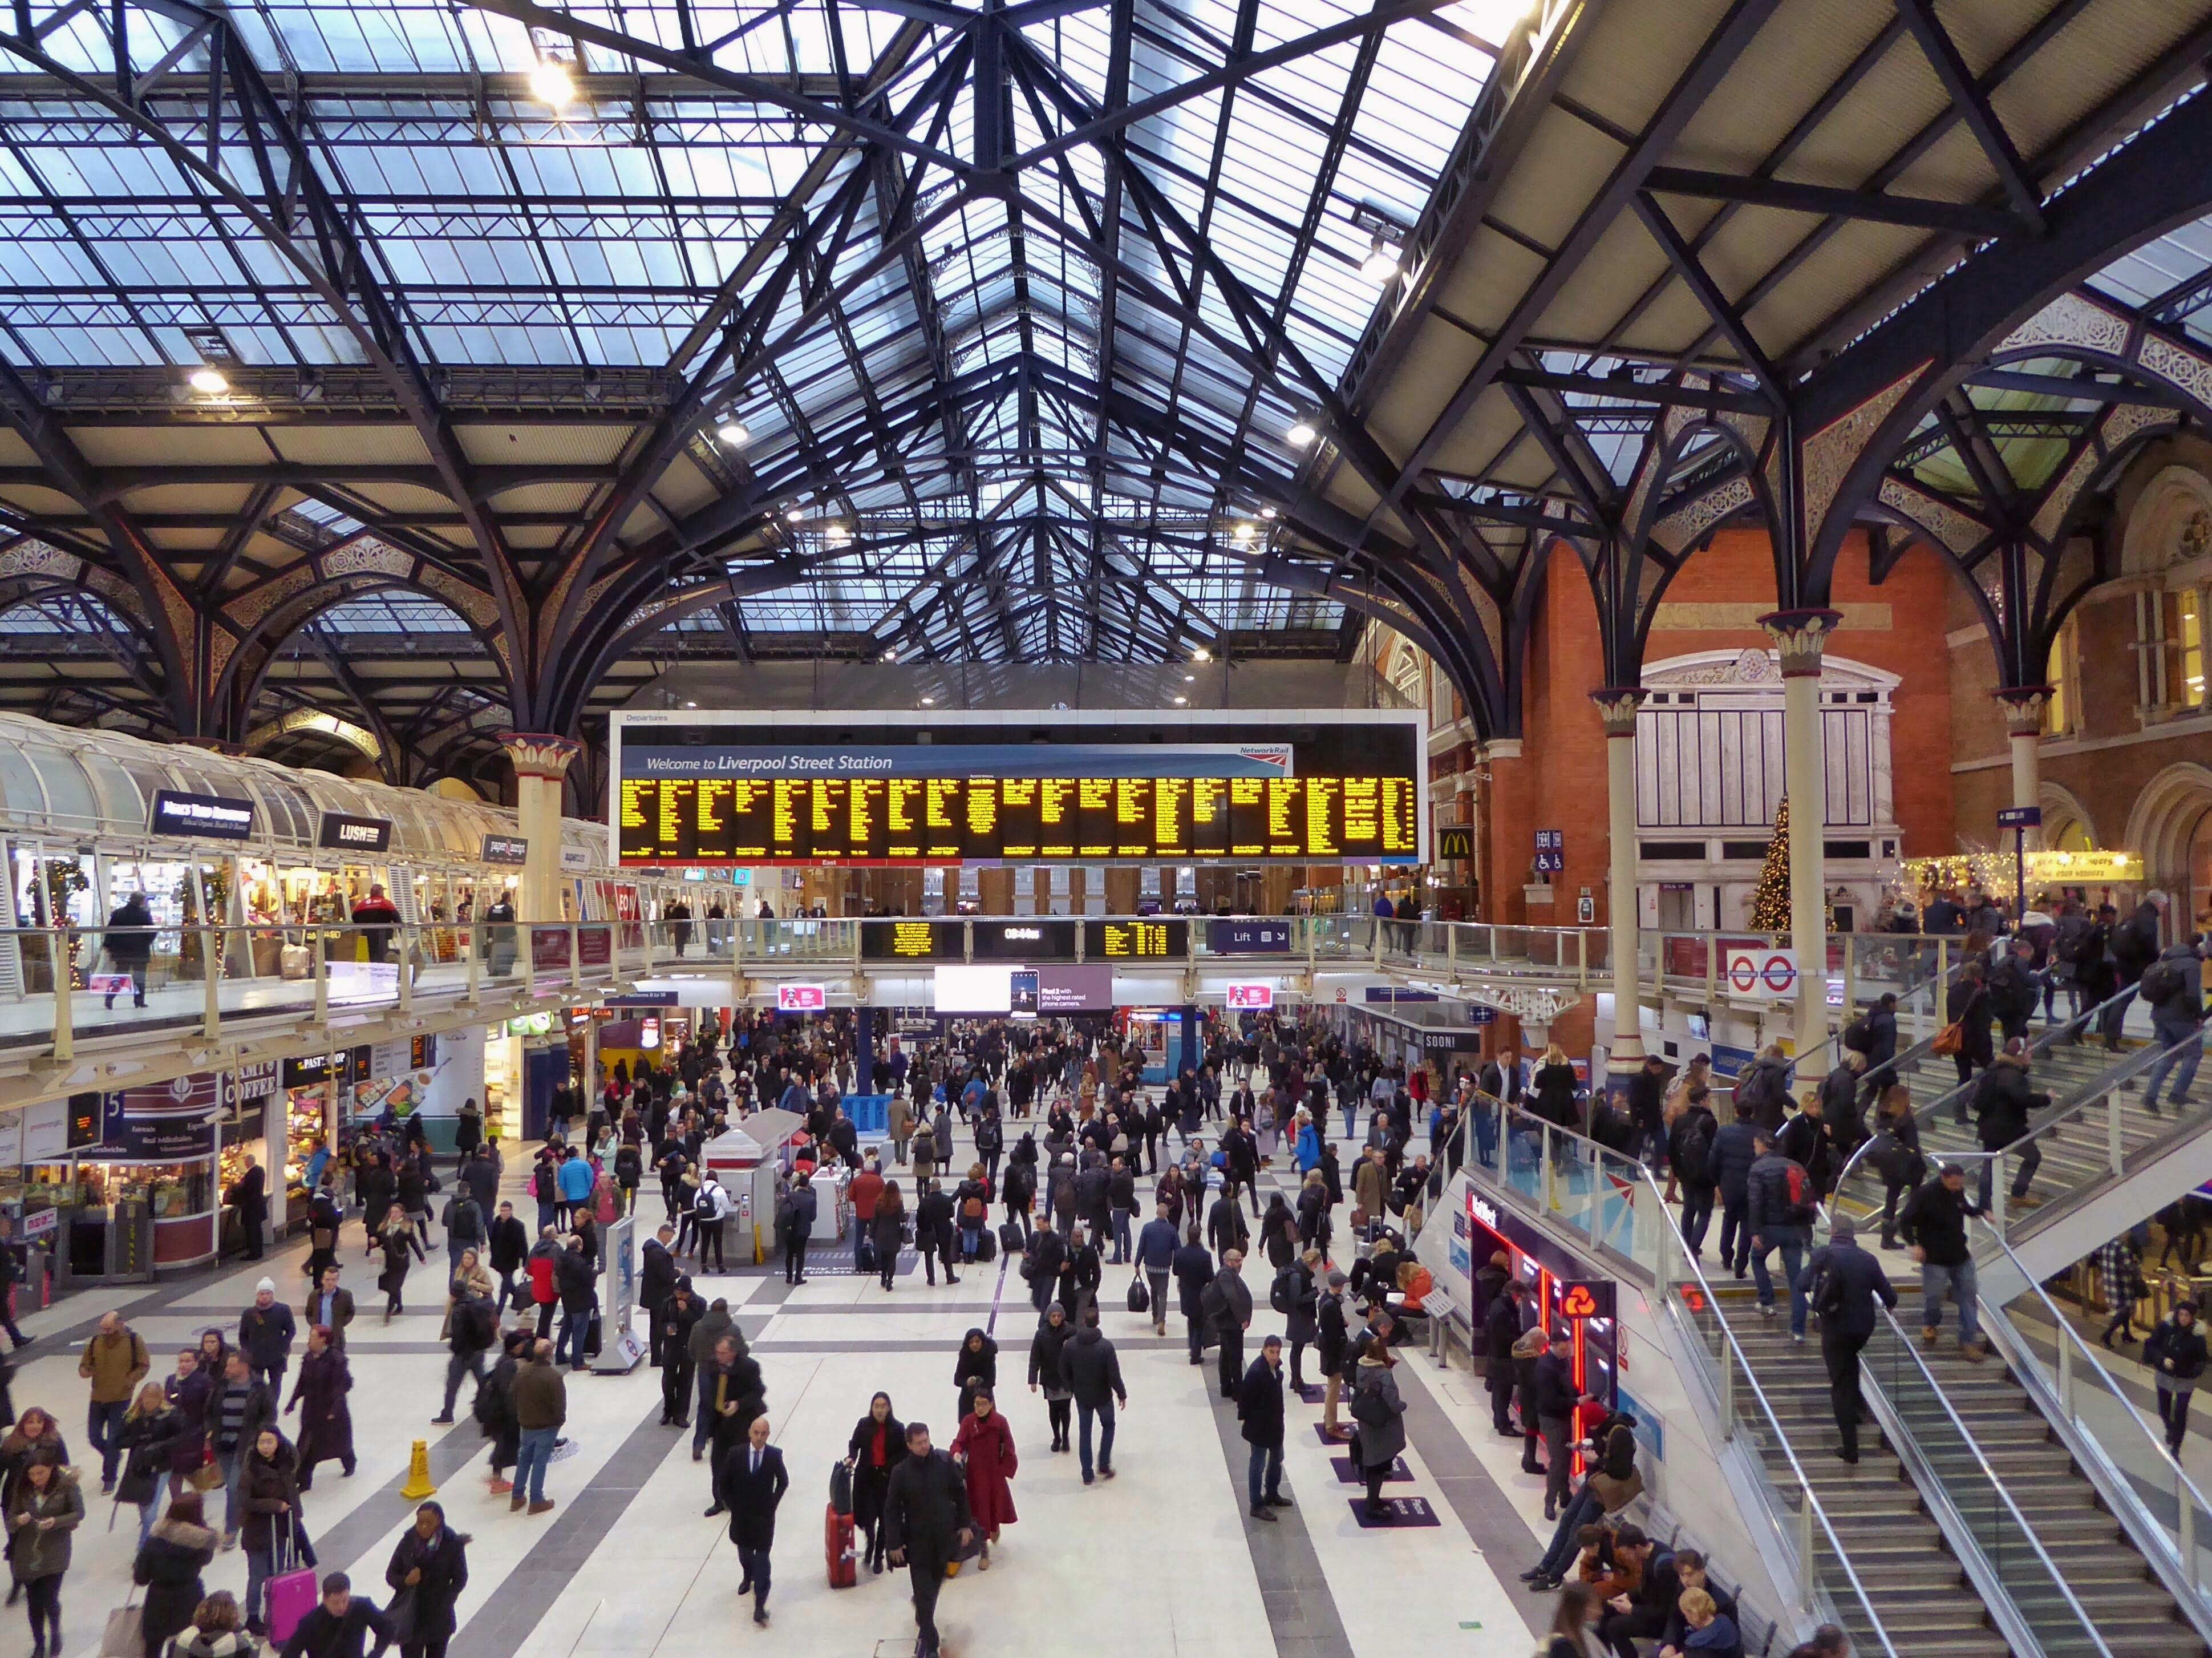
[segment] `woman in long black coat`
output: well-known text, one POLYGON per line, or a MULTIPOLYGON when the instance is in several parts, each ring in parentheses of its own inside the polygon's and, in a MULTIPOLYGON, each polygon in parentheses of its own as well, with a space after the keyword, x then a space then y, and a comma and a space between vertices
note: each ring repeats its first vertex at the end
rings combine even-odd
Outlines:
POLYGON ((141 1621, 147 1658, 160 1658, 171 1638, 188 1628, 205 1592, 201 1575, 214 1556, 220 1534, 205 1525, 203 1498, 197 1491, 185 1490, 169 1503, 165 1517, 156 1521, 135 1558, 132 1581, 145 1589, 141 1621))
POLYGON ((331 1344, 326 1327, 316 1325, 309 1332, 307 1353, 302 1361, 286 1411, 301 1413, 297 1444, 299 1490, 310 1490, 316 1465, 337 1460, 349 1478, 356 1466, 349 1403, 351 1379, 344 1354, 331 1344))
POLYGON ((866 1538, 865 1554, 872 1574, 882 1572, 886 1551, 881 1526, 884 1498, 890 1473, 906 1454, 904 1425, 896 1418, 889 1394, 878 1391, 872 1399, 869 1413, 859 1420, 848 1442, 855 1525, 866 1538))
POLYGON ((415 1525, 401 1536, 387 1564, 386 1583, 396 1594, 388 1614, 406 1617, 410 1635, 401 1645, 404 1658, 445 1658, 447 1645, 457 1627, 455 1605, 468 1580, 465 1551, 469 1538, 448 1528, 441 1504, 428 1501, 417 1508, 415 1525))
POLYGON ((378 1246, 378 1237, 396 1195, 396 1180, 387 1155, 380 1150, 372 1153, 371 1161, 356 1173, 356 1194, 362 1204, 366 1244, 365 1256, 373 1253, 378 1246))
POLYGON ((395 1206, 389 1211, 380 1237, 385 1266, 377 1284, 387 1295, 385 1322, 404 1311, 403 1299, 404 1286, 410 1265, 410 1257, 428 1260, 426 1253, 405 1211, 395 1206))

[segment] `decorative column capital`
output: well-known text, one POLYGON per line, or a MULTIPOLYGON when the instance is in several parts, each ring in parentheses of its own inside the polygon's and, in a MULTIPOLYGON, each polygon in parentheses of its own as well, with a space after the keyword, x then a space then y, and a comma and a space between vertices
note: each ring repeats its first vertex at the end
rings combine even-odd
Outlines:
POLYGON ((2014 737, 2040 736, 2045 716, 2055 688, 2047 686, 2003 688, 1991 693, 2002 706, 2008 734, 2014 737))
POLYGON ((1842 613, 1832 608, 1783 610, 1761 616, 1759 619, 1774 642, 1780 658, 1781 674, 1783 678, 1820 677, 1826 639, 1842 622, 1842 613))
POLYGON ((580 742, 552 735, 509 732, 501 734, 501 741, 519 777, 533 777, 557 782, 562 780, 571 762, 581 751, 580 742))
POLYGON ((1509 759, 1517 760, 1522 758, 1522 740, 1516 738, 1492 738, 1480 746, 1480 759, 1484 763, 1509 759))
POLYGON ((1595 689, 1589 694, 1598 710, 1607 737, 1634 737, 1636 731, 1638 715, 1641 704, 1650 693, 1646 688, 1640 686, 1616 687, 1595 689))

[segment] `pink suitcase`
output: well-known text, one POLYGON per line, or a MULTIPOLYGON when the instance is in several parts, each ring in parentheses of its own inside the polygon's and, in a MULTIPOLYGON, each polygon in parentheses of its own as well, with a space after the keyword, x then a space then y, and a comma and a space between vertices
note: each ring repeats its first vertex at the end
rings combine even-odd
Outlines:
MULTIPOLYGON (((273 1575, 266 1581, 266 1618, 271 1646, 278 1649, 289 1639, 301 1620, 320 1599, 317 1571, 312 1567, 299 1567, 273 1575)), ((282 1551, 295 1561, 298 1557, 296 1546, 282 1551)), ((297 1543, 296 1521, 293 1542, 297 1543)))

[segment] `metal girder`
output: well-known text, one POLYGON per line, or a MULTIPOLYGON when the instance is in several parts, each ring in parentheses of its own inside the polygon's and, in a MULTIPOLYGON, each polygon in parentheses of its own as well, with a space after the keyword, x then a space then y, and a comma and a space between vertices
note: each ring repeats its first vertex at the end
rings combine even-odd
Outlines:
POLYGON ((1522 346, 1528 334, 1596 244, 1642 190, 1650 173, 1705 105, 1706 100, 1774 12, 1780 0, 1732 0, 1729 9, 1670 89, 1650 121, 1636 137, 1538 277, 1522 291, 1507 318, 1423 436, 1403 458, 1368 520, 1370 528, 1404 499, 1445 441, 1522 346))
POLYGON ((1898 11, 1992 167, 2019 219, 2037 235, 2045 229, 2041 194, 2010 137, 1947 30, 1936 17, 1932 0, 1895 0, 1898 11))
POLYGON ((2030 222, 2010 212, 1934 200, 1896 196, 1881 191, 1858 191, 1664 166, 1652 170, 1646 182, 1649 192, 1801 213, 1948 231, 1978 240, 2033 231, 2030 222))
POLYGON ((422 438, 447 491, 468 518, 509 639, 526 649, 524 594, 503 539, 475 500, 471 472, 402 318, 379 282, 354 222, 323 179, 302 137, 227 15, 180 0, 116 0, 107 13, 82 9, 108 36, 115 55, 117 84, 111 86, 57 59, 46 47, 53 21, 81 9, 74 4, 52 9, 42 21, 29 0, 17 0, 10 11, 0 11, 0 50, 56 78, 73 97, 94 105, 160 148, 175 168, 243 216, 326 302, 370 363, 385 375, 399 405, 422 438), (133 53, 141 41, 152 52, 151 31, 129 27, 134 11, 160 15, 201 35, 209 65, 204 83, 184 80, 173 55, 165 53, 141 70, 133 53), (223 165, 223 150, 243 146, 249 165, 235 168, 223 165), (255 180, 254 191, 234 182, 233 172, 255 180))
POLYGON ((1808 376, 1796 398, 1800 430, 1817 433, 1878 399, 1887 399, 1887 412, 1868 425, 1856 459, 1836 485, 1817 544, 1807 549, 1810 577, 1825 582, 1850 515, 1874 493, 1888 458, 1954 387, 1971 378, 2021 324, 2120 255, 2212 210, 2212 97, 2202 95, 2181 102, 2075 181, 2050 204, 2045 237, 2013 241, 1969 258, 1808 376))

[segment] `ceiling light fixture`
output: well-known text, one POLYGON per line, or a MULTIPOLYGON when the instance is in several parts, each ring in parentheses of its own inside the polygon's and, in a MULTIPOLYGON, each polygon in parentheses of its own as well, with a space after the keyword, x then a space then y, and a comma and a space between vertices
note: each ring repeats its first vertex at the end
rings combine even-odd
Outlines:
POLYGON ((1194 683, 1196 677, 1194 674, 1188 674, 1182 675, 1184 683, 1194 683))
POLYGON ((1181 706, 1187 705, 1188 700, 1187 697, 1181 695, 1177 695, 1173 698, 1173 701, 1176 705, 1181 706))
POLYGON ((1199 662, 1204 662, 1211 661, 1211 653, 1207 648, 1200 646, 1194 649, 1193 652, 1193 660, 1199 662))
POLYGON ((1359 266, 1360 275, 1366 280, 1379 285, 1388 283, 1400 274, 1401 253, 1398 247, 1387 241, 1379 233, 1371 237, 1370 252, 1359 266))
POLYGON ((1295 448, 1302 449, 1313 445, 1319 435, 1318 429, 1309 418, 1300 417, 1289 428, 1285 435, 1289 442, 1295 448))
POLYGON ((1261 508, 1260 515, 1262 520, 1272 521, 1276 519, 1278 515, 1277 509, 1270 506, 1261 508))
POLYGON ((924 696, 920 698, 921 705, 926 707, 933 705, 934 698, 924 696))
POLYGON ((188 376, 188 383, 195 391, 210 395, 218 395, 228 391, 229 383, 226 376, 215 368, 204 365, 191 371, 188 376))
POLYGON ((739 448, 749 442, 750 430, 741 421, 726 420, 718 425, 716 435, 719 441, 730 448, 739 448))
POLYGON ((542 55, 530 74, 530 85, 534 96, 557 111, 574 101, 575 88, 569 66, 559 58, 542 55))
POLYGON ((787 509, 785 515, 787 521, 796 524, 804 521, 804 509, 797 504, 787 509))
POLYGON ((1240 542, 1249 540, 1255 532, 1255 525, 1248 521, 1240 521, 1234 527, 1233 534, 1235 539, 1240 542))

